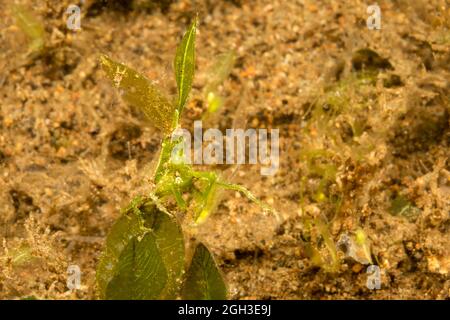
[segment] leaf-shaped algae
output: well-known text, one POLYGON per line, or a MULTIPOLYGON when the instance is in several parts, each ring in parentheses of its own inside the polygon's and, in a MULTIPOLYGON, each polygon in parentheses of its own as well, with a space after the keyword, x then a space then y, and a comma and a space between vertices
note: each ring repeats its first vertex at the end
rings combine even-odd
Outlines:
POLYGON ((167 278, 167 272, 161 255, 157 245, 155 236, 150 230, 142 238, 134 236, 124 249, 118 261, 117 268, 117 272, 106 288, 106 298, 117 300, 139 300, 158 299, 166 284, 167 278))
POLYGON ((219 86, 223 83, 230 74, 234 65, 236 58, 236 53, 233 51, 229 51, 224 53, 223 53, 216 56, 213 63, 207 72, 208 81, 205 87, 206 92, 211 92, 216 91, 219 86))
POLYGON ((217 111, 221 107, 222 103, 222 99, 217 92, 219 87, 225 80, 230 74, 236 59, 236 55, 234 51, 230 51, 219 55, 216 57, 212 65, 207 72, 208 81, 205 87, 204 91, 204 95, 208 103, 208 112, 213 113, 217 111))
POLYGON ((185 265, 185 256, 184 239, 181 227, 176 218, 172 217, 165 213, 155 209, 153 205, 143 208, 142 211, 146 219, 146 227, 150 228, 155 236, 158 249, 160 253, 167 270, 167 283, 160 296, 161 299, 176 299, 180 291, 181 283, 185 265))
POLYGON ((21 244, 21 245, 14 249, 7 255, 11 257, 12 266, 16 267, 21 266, 33 260, 34 258, 32 254, 32 248, 26 243, 21 244))
POLYGON ((44 48, 45 38, 45 30, 43 24, 29 11, 25 7, 16 4, 12 6, 12 11, 15 18, 18 26, 27 36, 30 40, 29 51, 32 54, 40 54, 44 48))
POLYGON ((96 276, 99 293, 102 299, 106 299, 106 290, 109 283, 113 278, 117 271, 117 266, 122 253, 135 236, 141 235, 143 232, 139 219, 141 219, 133 212, 127 212, 120 217, 111 228, 106 240, 105 250, 100 259, 97 269, 96 276))
POLYGON ((178 90, 178 96, 177 109, 180 115, 185 105, 192 86, 195 69, 195 43, 197 23, 197 19, 196 17, 183 37, 181 42, 177 48, 174 63, 175 74, 178 90))
POLYGON ((227 296, 227 289, 221 274, 212 256, 208 250, 203 244, 199 244, 196 248, 191 264, 187 273, 185 281, 183 285, 182 295, 183 299, 192 300, 225 300, 227 296))
POLYGON ((112 299, 177 299, 180 290, 184 267, 184 240, 181 227, 175 218, 160 210, 150 201, 137 197, 126 210, 122 217, 116 222, 108 235, 105 252, 101 258, 97 272, 97 280, 101 298, 112 299))
POLYGON ((160 129, 165 133, 169 133, 172 125, 174 114, 174 109, 172 105, 163 93, 147 78, 141 74, 125 65, 111 59, 105 55, 101 55, 101 64, 108 77, 113 83, 115 87, 121 90, 122 96, 126 102, 140 109, 152 123, 155 126, 160 129))

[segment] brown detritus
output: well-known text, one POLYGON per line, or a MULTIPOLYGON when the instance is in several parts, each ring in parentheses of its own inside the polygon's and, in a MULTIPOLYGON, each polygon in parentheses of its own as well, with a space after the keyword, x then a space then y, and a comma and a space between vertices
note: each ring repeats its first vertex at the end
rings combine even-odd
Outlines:
POLYGON ((393 69, 393 67, 389 60, 381 57, 378 53, 370 49, 366 48, 365 49, 361 49, 357 51, 353 54, 352 61, 351 60, 353 71, 369 71, 374 72, 380 70, 393 69))
POLYGON ((139 126, 128 124, 120 124, 117 129, 113 132, 111 134, 110 140, 108 144, 108 150, 112 157, 122 160, 132 159, 134 154, 136 154, 136 150, 135 143, 136 139, 140 137, 142 133, 141 129, 139 126))

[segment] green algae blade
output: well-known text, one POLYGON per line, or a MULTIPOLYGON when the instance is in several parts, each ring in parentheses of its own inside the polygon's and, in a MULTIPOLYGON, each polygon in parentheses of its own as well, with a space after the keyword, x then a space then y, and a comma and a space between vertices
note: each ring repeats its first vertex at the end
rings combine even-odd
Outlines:
POLYGON ((166 133, 170 132, 172 126, 175 109, 163 93, 147 78, 133 69, 111 59, 107 55, 102 55, 100 59, 103 70, 106 72, 107 76, 112 82, 114 86, 120 90, 125 101, 141 110, 154 126, 166 133))
POLYGON ((225 300, 227 297, 227 291, 225 283, 219 270, 210 252, 203 244, 199 244, 196 249, 183 286, 182 295, 183 299, 192 300, 225 300))
POLYGON ((195 43, 197 24, 197 18, 195 18, 188 30, 184 35, 182 40, 176 51, 174 63, 175 74, 178 90, 178 96, 177 109, 180 115, 185 105, 193 83, 195 68, 195 43))

